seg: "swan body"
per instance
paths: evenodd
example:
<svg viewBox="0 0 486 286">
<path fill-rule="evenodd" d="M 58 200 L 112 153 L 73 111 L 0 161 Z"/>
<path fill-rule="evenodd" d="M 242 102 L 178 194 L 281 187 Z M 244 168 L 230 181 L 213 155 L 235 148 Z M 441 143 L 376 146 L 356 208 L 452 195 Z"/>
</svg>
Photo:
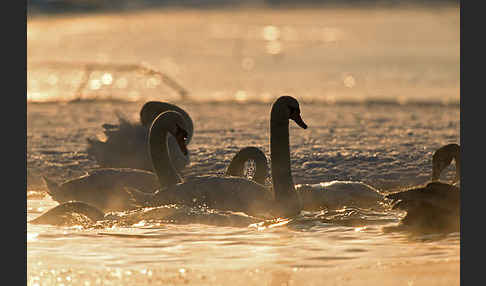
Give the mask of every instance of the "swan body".
<svg viewBox="0 0 486 286">
<path fill-rule="evenodd" d="M 132 168 L 152 171 L 152 164 L 146 149 L 148 133 L 148 128 L 157 115 L 168 110 L 174 110 L 179 112 L 184 118 L 184 127 L 188 134 L 187 145 L 190 141 L 193 134 L 193 124 L 192 120 L 186 111 L 175 105 L 169 103 L 156 101 L 150 101 L 145 103 L 140 112 L 140 123 L 132 123 L 118 114 L 119 125 L 103 124 L 104 132 L 107 138 L 105 142 L 95 139 L 87 139 L 88 146 L 87 151 L 88 155 L 96 160 L 101 167 Z M 173 164 L 178 170 L 182 170 L 185 166 L 189 164 L 189 154 L 185 155 L 181 153 L 174 139 L 169 136 L 169 146 L 173 159 Z"/>
<path fill-rule="evenodd" d="M 46 184 L 48 192 L 52 199 L 60 203 L 71 201 L 83 201 L 94 205 L 104 210 L 122 210 L 135 207 L 131 201 L 122 203 L 123 199 L 128 200 L 141 200 L 146 200 L 147 198 L 143 193 L 154 193 L 160 186 L 157 176 L 152 172 L 141 170 L 126 168 L 103 168 L 90 171 L 86 174 L 77 178 L 72 179 L 60 184 L 46 177 L 43 178 Z M 252 154 L 257 150 L 261 152 L 257 147 L 245 147 L 235 154 L 226 171 L 225 176 L 244 176 L 244 164 L 247 160 L 241 159 L 251 157 L 247 154 Z M 267 174 L 268 173 L 256 170 L 255 179 L 264 181 Z M 254 159 L 259 166 L 266 162 L 265 156 L 262 151 L 263 158 Z M 261 166 L 259 170 L 263 169 Z"/>
<path fill-rule="evenodd" d="M 193 177 L 186 181 L 175 185 L 167 190 L 161 190 L 155 197 L 155 205 L 170 204 L 182 204 L 190 206 L 203 206 L 217 209 L 237 211 L 242 211 L 251 214 L 269 215 L 269 206 L 273 207 L 275 200 L 272 192 L 266 187 L 253 181 L 241 177 L 221 176 L 200 176 Z"/>
<path fill-rule="evenodd" d="M 125 168 L 106 168 L 91 171 L 80 177 L 59 184 L 50 179 L 43 177 L 47 187 L 48 194 L 56 201 L 60 203 L 71 201 L 81 201 L 89 203 L 98 208 L 104 210 L 122 210 L 135 207 L 132 202 L 134 196 L 141 196 L 145 193 L 153 193 L 159 186 L 159 182 L 154 173 L 148 171 Z M 137 188 L 137 192 L 128 193 L 123 189 L 127 187 L 132 188 Z"/>
<path fill-rule="evenodd" d="M 448 144 L 438 149 L 433 156 L 433 170 L 432 181 L 423 186 L 414 187 L 395 193 L 387 194 L 386 198 L 392 200 L 393 205 L 391 209 L 394 209 L 406 211 L 406 216 L 401 220 L 401 225 L 415 228 L 424 231 L 458 231 L 460 227 L 460 189 L 457 184 L 460 177 L 460 164 L 459 145 L 455 144 Z M 456 163 L 456 180 L 455 184 L 442 183 L 438 181 L 440 174 L 451 162 L 453 157 Z"/>
<path fill-rule="evenodd" d="M 109 213 L 104 213 L 97 208 L 84 202 L 74 201 L 70 201 L 58 205 L 40 215 L 27 223 L 34 224 L 41 224 L 61 226 L 82 226 L 86 228 L 92 227 L 97 223 L 101 221 L 102 226 L 115 224 L 132 226 L 141 221 L 150 221 L 157 220 L 159 221 L 183 224 L 192 223 L 198 223 L 221 226 L 238 227 L 244 227 L 261 221 L 261 219 L 243 214 L 226 211 L 213 210 L 209 211 L 201 208 L 192 208 L 179 205 L 172 205 L 149 208 L 137 209 L 123 212 Z"/>
<path fill-rule="evenodd" d="M 272 175 L 273 195 L 264 185 L 239 177 L 201 176 L 184 181 L 172 165 L 167 144 L 167 136 L 170 132 L 175 138 L 181 138 L 182 125 L 183 119 L 178 112 L 168 111 L 161 114 L 153 121 L 149 134 L 149 149 L 154 169 L 158 177 L 161 186 L 167 186 L 154 194 L 149 204 L 158 205 L 177 202 L 187 204 L 205 205 L 219 209 L 261 214 L 270 212 L 274 215 L 283 216 L 291 216 L 300 213 L 301 204 L 296 194 L 291 175 L 290 164 L 289 135 L 289 119 L 293 120 L 302 128 L 308 128 L 300 116 L 299 104 L 295 98 L 288 96 L 282 96 L 274 102 L 272 106 L 270 128 L 271 133 L 270 142 L 273 176 Z M 181 151 L 185 153 L 184 144 L 179 144 Z"/>
<path fill-rule="evenodd" d="M 323 182 L 316 184 L 302 184 L 296 185 L 296 190 L 301 198 L 304 210 L 319 210 L 324 208 L 331 209 L 340 208 L 344 206 L 353 206 L 365 208 L 375 208 L 385 202 L 384 196 L 375 188 L 362 182 L 356 181 L 332 181 L 328 182 Z"/>
<path fill-rule="evenodd" d="M 401 221 L 401 226 L 411 227 L 420 231 L 432 232 L 455 231 L 459 231 L 460 227 L 460 192 L 458 187 L 449 184 L 438 182 L 431 182 L 426 185 L 421 187 L 416 187 L 409 190 L 387 195 L 387 199 L 391 199 L 395 202 L 392 208 L 394 209 L 406 211 L 406 215 Z"/>
<path fill-rule="evenodd" d="M 295 189 L 302 203 L 303 209 L 311 211 L 326 208 L 340 208 L 344 206 L 357 206 L 367 208 L 373 208 L 382 204 L 385 200 L 382 194 L 375 188 L 365 183 L 353 181 L 332 181 L 330 182 L 323 182 L 315 184 L 301 184 L 295 185 Z M 264 185 L 266 177 L 268 176 L 269 170 L 266 156 L 262 150 L 256 147 L 249 147 L 241 149 L 233 159 L 227 170 L 227 175 L 240 176 L 244 176 L 244 163 L 249 160 L 254 160 L 256 172 L 253 180 L 258 183 Z M 274 192 L 269 187 L 269 192 Z"/>
<path fill-rule="evenodd" d="M 449 190 L 455 191 L 459 191 L 459 186 L 456 184 L 459 182 L 460 174 L 460 152 L 459 154 L 460 147 L 456 144 L 448 144 L 436 150 L 433 155 L 432 164 L 432 181 L 425 186 L 414 187 L 386 195 L 386 197 L 395 201 L 403 199 L 410 201 L 414 199 L 419 200 L 426 198 L 430 199 L 434 197 L 438 198 L 436 204 L 444 203 L 442 196 L 448 193 Z M 453 158 L 456 163 L 456 177 L 454 180 L 454 184 L 449 184 L 438 181 L 441 173 L 451 162 Z M 430 194 L 424 196 L 424 191 L 430 191 Z M 450 197 L 449 200 L 452 200 L 456 197 Z M 456 199 L 460 199 L 458 195 Z"/>
<path fill-rule="evenodd" d="M 59 225 L 63 226 L 82 225 L 89 225 L 95 222 L 104 218 L 104 213 L 97 208 L 91 205 L 81 202 L 71 201 L 73 202 L 69 202 L 63 203 L 49 210 L 33 220 L 29 221 L 29 223 L 34 224 L 40 224 Z"/>
</svg>

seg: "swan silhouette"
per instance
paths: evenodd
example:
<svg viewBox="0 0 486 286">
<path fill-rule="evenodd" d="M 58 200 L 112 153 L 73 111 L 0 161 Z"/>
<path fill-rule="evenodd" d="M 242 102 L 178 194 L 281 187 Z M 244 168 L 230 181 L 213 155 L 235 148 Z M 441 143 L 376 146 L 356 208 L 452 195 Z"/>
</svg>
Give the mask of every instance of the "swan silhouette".
<svg viewBox="0 0 486 286">
<path fill-rule="evenodd" d="M 190 205 L 200 205 L 224 210 L 241 211 L 251 214 L 268 214 L 274 216 L 293 216 L 299 214 L 301 209 L 301 203 L 295 191 L 290 166 L 289 133 L 289 118 L 302 128 L 308 128 L 300 116 L 300 109 L 298 101 L 294 98 L 289 96 L 281 96 L 273 103 L 271 111 L 270 128 L 270 142 L 273 192 L 263 185 L 247 179 L 238 177 L 204 176 L 191 177 L 184 181 L 171 163 L 166 137 L 170 134 L 177 138 L 182 152 L 186 152 L 184 141 L 183 117 L 177 112 L 167 111 L 161 114 L 153 121 L 149 133 L 149 149 L 153 165 L 161 186 L 168 186 L 153 194 L 149 200 L 137 201 L 140 205 L 160 205 L 174 203 Z"/>
<path fill-rule="evenodd" d="M 325 209 L 326 208 L 339 208 L 345 206 L 356 206 L 370 208 L 374 208 L 378 206 L 385 206 L 382 203 L 386 201 L 383 196 L 378 190 L 371 186 L 362 182 L 350 181 L 331 181 L 329 182 L 323 182 L 315 184 L 299 184 L 295 185 L 295 189 L 302 203 L 302 208 L 309 211 Z M 227 170 L 227 175 L 231 171 L 231 175 L 244 176 L 244 163 L 252 159 L 255 163 L 255 173 L 253 180 L 263 185 L 269 173 L 268 163 L 264 152 L 260 149 L 256 147 L 248 147 L 241 150 L 233 159 Z"/>
<path fill-rule="evenodd" d="M 432 162 L 433 166 L 432 182 L 427 183 L 425 186 L 419 186 L 386 195 L 386 198 L 392 200 L 392 209 L 402 210 L 407 212 L 406 216 L 402 219 L 400 225 L 413 228 L 422 231 L 458 231 L 460 227 L 460 189 L 458 186 L 438 181 L 441 173 L 451 162 L 453 157 L 456 163 L 456 177 L 453 182 L 457 182 L 460 178 L 460 149 L 458 144 L 448 144 L 440 148 L 434 153 Z"/>
<path fill-rule="evenodd" d="M 95 139 L 87 139 L 88 146 L 86 150 L 89 157 L 94 158 L 101 167 L 114 168 L 130 168 L 153 171 L 152 164 L 146 148 L 147 143 L 148 129 L 153 120 L 161 113 L 168 110 L 174 110 L 179 112 L 185 118 L 184 127 L 188 134 L 187 143 L 188 145 L 193 135 L 193 123 L 191 118 L 186 111 L 176 105 L 164 102 L 154 101 L 149 101 L 144 104 L 140 112 L 140 123 L 134 123 L 130 122 L 117 113 L 119 121 L 119 125 L 103 124 L 104 132 L 107 138 L 105 142 Z M 182 155 L 174 139 L 169 136 L 169 146 L 173 160 L 173 164 L 178 170 L 182 170 L 189 162 L 189 155 Z"/>
<path fill-rule="evenodd" d="M 80 201 L 89 203 L 104 211 L 116 211 L 129 209 L 137 207 L 132 202 L 134 195 L 142 198 L 146 197 L 141 193 L 153 193 L 161 186 L 155 173 L 144 170 L 140 170 L 127 168 L 104 168 L 90 171 L 82 176 L 68 180 L 60 184 L 44 176 L 43 178 L 46 184 L 48 193 L 52 199 L 60 203 L 72 201 Z M 245 162 L 251 159 L 253 159 L 258 167 L 253 179 L 257 182 L 263 184 L 268 173 L 268 168 L 266 158 L 262 151 L 255 147 L 249 147 L 241 148 L 231 160 L 225 172 L 225 176 L 235 176 L 244 177 Z M 125 188 L 133 190 L 127 194 Z"/>
<path fill-rule="evenodd" d="M 114 222 L 118 225 L 126 225 L 133 226 L 133 224 L 146 220 L 152 221 L 155 220 L 179 224 L 195 223 L 219 226 L 238 227 L 247 227 L 252 224 L 261 222 L 261 218 L 254 217 L 239 213 L 217 210 L 213 209 L 209 211 L 201 209 L 178 205 L 170 205 L 151 208 L 137 209 L 121 212 L 112 212 L 104 213 L 96 207 L 84 202 L 70 201 L 58 205 L 41 214 L 27 223 L 62 226 L 81 226 L 85 228 L 93 227 L 96 223 L 100 222 L 99 226 L 111 226 Z"/>
<path fill-rule="evenodd" d="M 134 195 L 143 196 L 144 193 L 149 193 L 153 192 L 160 187 L 157 177 L 151 172 L 145 170 L 141 170 L 125 168 L 105 168 L 89 171 L 85 175 L 72 179 L 68 180 L 60 184 L 46 177 L 43 178 L 47 187 L 47 191 L 52 199 L 60 203 L 71 201 L 80 201 L 88 203 L 104 211 L 117 211 L 136 208 L 132 201 Z M 127 192 L 124 188 L 136 188 L 138 192 Z"/>
<path fill-rule="evenodd" d="M 89 225 L 97 221 L 104 219 L 105 215 L 102 211 L 95 207 L 89 204 L 82 202 L 73 201 L 69 202 L 63 203 L 47 211 L 34 219 L 33 219 L 28 223 L 35 224 L 64 225 L 68 226 L 77 225 Z"/>
<path fill-rule="evenodd" d="M 87 226 L 101 220 L 109 219 L 98 206 L 105 210 L 123 209 L 123 207 L 137 207 L 126 202 L 119 204 L 117 208 L 112 205 L 108 207 L 92 197 L 86 196 L 87 192 L 94 190 L 99 193 L 99 190 L 109 190 L 97 195 L 106 197 L 106 192 L 113 192 L 114 188 L 120 190 L 108 195 L 121 195 L 126 200 L 128 195 L 132 199 L 131 192 L 137 192 L 136 188 L 127 193 L 122 188 L 130 188 L 130 184 L 139 186 L 143 183 L 147 184 L 143 190 L 147 192 L 154 190 L 159 183 L 155 174 L 144 170 L 122 169 L 105 169 L 110 171 L 104 171 L 100 174 L 98 169 L 86 175 L 60 184 L 44 178 L 50 190 L 54 190 L 55 194 L 50 194 L 61 203 L 28 222 L 34 224 L 44 224 L 65 226 L 80 225 Z M 263 185 L 268 172 L 267 159 L 264 154 L 259 148 L 250 146 L 240 149 L 232 159 L 225 172 L 225 176 L 235 176 L 244 177 L 245 163 L 249 160 L 254 160 L 257 167 L 253 179 Z M 211 212 L 213 217 L 209 219 L 212 224 L 217 223 L 225 225 L 243 225 L 258 222 L 257 218 L 238 216 L 234 214 L 217 214 Z M 205 221 L 204 216 L 209 214 L 203 214 L 203 218 L 196 218 L 187 215 L 180 211 L 173 215 L 170 209 L 158 211 L 154 210 L 155 216 L 178 221 Z M 74 199 L 83 199 L 90 202 L 78 201 Z M 122 184 L 119 180 L 128 180 Z M 103 202 L 110 201 L 104 198 Z M 106 176 L 111 173 L 113 177 Z M 218 221 L 219 217 L 224 219 Z M 109 186 L 111 181 L 113 185 Z"/>
</svg>

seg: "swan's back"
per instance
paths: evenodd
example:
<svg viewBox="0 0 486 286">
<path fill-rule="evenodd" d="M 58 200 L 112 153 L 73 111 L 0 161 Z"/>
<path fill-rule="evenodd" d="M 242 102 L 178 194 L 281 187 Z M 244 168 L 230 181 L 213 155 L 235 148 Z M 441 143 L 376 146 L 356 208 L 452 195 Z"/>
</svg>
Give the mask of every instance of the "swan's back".
<svg viewBox="0 0 486 286">
<path fill-rule="evenodd" d="M 296 191 L 298 192 L 302 199 L 304 209 L 309 210 L 327 208 L 339 208 L 345 206 L 354 206 L 366 208 L 372 208 L 380 206 L 383 201 L 383 195 L 377 190 L 371 186 L 361 182 L 349 181 L 332 181 L 330 182 L 324 182 L 317 184 L 304 184 L 296 185 Z"/>
<path fill-rule="evenodd" d="M 95 207 L 90 205 L 83 202 L 74 202 L 69 202 L 63 203 L 51 209 L 45 213 L 34 219 L 28 222 L 34 224 L 41 224 L 60 225 L 64 226 L 81 225 L 88 225 L 104 218 L 104 213 Z"/>
<path fill-rule="evenodd" d="M 124 118 L 119 115 L 119 125 L 115 125 L 103 124 L 104 132 L 107 138 L 105 142 L 95 139 L 87 139 L 88 145 L 86 150 L 89 157 L 94 158 L 101 167 L 112 168 L 129 168 L 153 171 L 153 167 L 151 159 L 147 149 L 148 128 L 139 123 L 133 123 Z M 181 170 L 185 168 L 189 163 L 189 156 L 183 155 L 179 148 L 175 139 L 169 135 L 169 146 L 172 156 L 173 163 L 176 169 Z M 192 137 L 192 132 L 189 133 L 188 142 Z"/>
<path fill-rule="evenodd" d="M 387 198 L 397 202 L 394 206 L 394 209 L 400 209 L 409 211 L 417 208 L 420 206 L 423 208 L 438 208 L 451 211 L 458 211 L 460 204 L 460 192 L 458 187 L 449 184 L 438 182 L 432 182 L 424 186 L 415 188 L 408 190 L 387 195 Z"/>
<path fill-rule="evenodd" d="M 83 192 L 90 191 L 99 192 L 99 190 L 123 187 L 132 187 L 144 192 L 154 192 L 159 186 L 158 180 L 155 174 L 149 171 L 127 168 L 105 168 L 101 169 L 97 169 L 90 171 L 85 175 L 65 182 L 60 185 L 61 189 L 74 195 L 79 192 Z"/>
<path fill-rule="evenodd" d="M 387 195 L 387 198 L 394 200 L 393 209 L 403 210 L 407 212 L 405 217 L 401 220 L 401 226 L 424 232 L 443 232 L 458 231 L 460 227 L 460 189 L 452 185 L 439 182 L 433 182 L 424 186 L 418 187 L 404 191 Z"/>
<path fill-rule="evenodd" d="M 143 192 L 152 193 L 159 187 L 158 178 L 152 173 L 147 171 L 125 168 L 120 169 L 112 168 L 92 170 L 86 175 L 73 179 L 67 181 L 59 185 L 55 185 L 52 181 L 45 179 L 49 193 L 53 199 L 61 203 L 74 200 L 85 202 L 104 210 L 123 210 L 133 207 L 131 195 L 125 191 L 125 187 L 135 188 Z"/>
<path fill-rule="evenodd" d="M 185 182 L 175 185 L 170 191 L 172 201 L 185 204 L 205 206 L 225 210 L 242 211 L 251 214 L 260 214 L 269 212 L 274 200 L 272 193 L 262 185 L 244 178 L 238 177 L 204 176 L 200 176 L 187 179 Z"/>
</svg>

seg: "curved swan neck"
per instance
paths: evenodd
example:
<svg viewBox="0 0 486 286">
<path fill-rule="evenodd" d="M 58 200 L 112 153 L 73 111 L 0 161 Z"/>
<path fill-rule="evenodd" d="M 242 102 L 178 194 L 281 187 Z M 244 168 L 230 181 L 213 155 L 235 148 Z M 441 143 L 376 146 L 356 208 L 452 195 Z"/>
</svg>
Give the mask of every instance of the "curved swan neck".
<svg viewBox="0 0 486 286">
<path fill-rule="evenodd" d="M 268 163 L 267 159 L 265 155 L 261 150 L 256 147 L 245 147 L 238 152 L 233 158 L 228 167 L 225 173 L 226 176 L 237 176 L 244 177 L 244 171 L 245 163 L 249 160 L 254 160 L 255 166 L 256 171 L 254 177 L 254 181 L 260 184 L 264 185 L 266 178 L 268 174 Z"/>
<path fill-rule="evenodd" d="M 153 122 L 149 132 L 149 152 L 154 169 L 158 177 L 161 187 L 174 185 L 183 181 L 182 179 L 173 166 L 169 153 L 168 142 L 168 121 L 160 116 Z"/>
<path fill-rule="evenodd" d="M 175 105 L 169 103 L 156 101 L 149 101 L 144 104 L 140 112 L 140 120 L 141 124 L 149 128 L 152 123 L 157 117 L 160 114 L 164 112 L 169 110 L 176 111 L 184 118 L 186 130 L 190 136 L 187 139 L 187 144 L 189 143 L 192 137 L 193 131 L 193 122 L 191 118 L 187 112 L 183 109 Z"/>
</svg>

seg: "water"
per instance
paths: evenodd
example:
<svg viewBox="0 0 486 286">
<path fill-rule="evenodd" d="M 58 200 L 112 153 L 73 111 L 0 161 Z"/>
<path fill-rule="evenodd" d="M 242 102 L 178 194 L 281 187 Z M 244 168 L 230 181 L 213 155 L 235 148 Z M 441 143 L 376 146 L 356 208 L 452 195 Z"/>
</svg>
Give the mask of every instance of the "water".
<svg viewBox="0 0 486 286">
<path fill-rule="evenodd" d="M 27 221 L 57 205 L 47 194 L 40 177 L 45 175 L 59 181 L 78 176 L 98 165 L 86 155 L 86 138 L 102 135 L 101 123 L 117 123 L 116 111 L 135 121 L 144 100 L 166 100 L 182 106 L 194 120 L 195 133 L 190 145 L 191 164 L 184 172 L 185 176 L 201 174 L 222 174 L 234 154 L 243 146 L 258 146 L 269 156 L 269 122 L 270 102 L 277 96 L 287 92 L 300 100 L 303 120 L 310 126 L 306 131 L 290 124 L 292 170 L 295 183 L 315 183 L 336 180 L 359 180 L 376 187 L 383 192 L 426 182 L 430 178 L 432 152 L 446 143 L 459 142 L 459 12 L 457 8 L 426 10 L 351 9 L 269 10 L 259 8 L 242 10 L 170 10 L 30 18 L 28 22 L 27 159 Z M 396 225 L 403 214 L 382 209 L 370 210 L 347 207 L 339 210 L 304 213 L 296 219 L 273 224 L 246 223 L 243 215 L 205 212 L 201 219 L 187 218 L 183 209 L 177 222 L 167 222 L 162 218 L 126 219 L 85 228 L 27 224 L 27 279 L 29 285 L 143 285 L 147 284 L 240 285 L 374 285 L 459 285 L 459 233 L 416 235 L 400 232 L 385 232 L 383 227 Z M 451 165 L 440 179 L 451 180 L 455 171 Z M 142 64 L 157 72 L 143 72 Z M 167 75 L 172 85 L 160 75 Z"/>
</svg>

